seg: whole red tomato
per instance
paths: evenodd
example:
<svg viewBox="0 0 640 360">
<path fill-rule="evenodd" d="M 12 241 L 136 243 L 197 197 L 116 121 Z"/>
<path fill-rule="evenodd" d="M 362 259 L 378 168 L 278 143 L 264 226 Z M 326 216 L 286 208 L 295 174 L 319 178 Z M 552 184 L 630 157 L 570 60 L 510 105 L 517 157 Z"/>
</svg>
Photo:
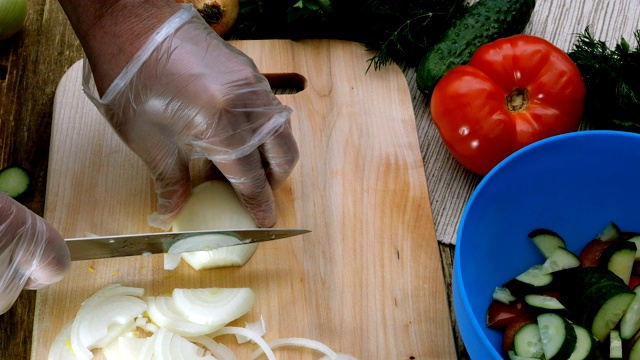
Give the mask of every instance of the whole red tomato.
<svg viewBox="0 0 640 360">
<path fill-rule="evenodd" d="M 445 145 L 455 158 L 466 168 L 483 176 L 502 160 L 515 151 L 536 141 L 552 136 L 577 130 L 583 114 L 585 86 L 578 68 L 565 52 L 540 37 L 525 35 L 516 35 L 483 45 L 475 53 L 468 64 L 451 69 L 437 84 L 432 95 L 430 106 L 433 120 Z"/>
</svg>

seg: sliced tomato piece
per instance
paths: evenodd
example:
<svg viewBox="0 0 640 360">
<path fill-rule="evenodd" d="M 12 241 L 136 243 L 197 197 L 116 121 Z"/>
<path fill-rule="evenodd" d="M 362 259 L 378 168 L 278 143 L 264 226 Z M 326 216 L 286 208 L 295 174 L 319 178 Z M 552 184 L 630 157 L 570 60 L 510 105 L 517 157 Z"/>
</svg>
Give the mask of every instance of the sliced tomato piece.
<svg viewBox="0 0 640 360">
<path fill-rule="evenodd" d="M 630 278 L 629 285 L 630 289 L 633 290 L 634 290 L 636 286 L 640 285 L 640 275 L 632 274 Z"/>
<path fill-rule="evenodd" d="M 583 249 L 579 257 L 583 267 L 588 267 L 597 266 L 600 257 L 603 251 L 609 246 L 617 241 L 602 241 L 595 239 L 589 242 Z"/>
<path fill-rule="evenodd" d="M 523 311 L 524 301 L 520 299 L 516 299 L 512 304 L 506 304 L 497 300 L 493 300 L 488 309 L 486 319 L 486 325 L 487 327 L 500 330 L 506 328 L 509 324 L 514 319 Z"/>
</svg>

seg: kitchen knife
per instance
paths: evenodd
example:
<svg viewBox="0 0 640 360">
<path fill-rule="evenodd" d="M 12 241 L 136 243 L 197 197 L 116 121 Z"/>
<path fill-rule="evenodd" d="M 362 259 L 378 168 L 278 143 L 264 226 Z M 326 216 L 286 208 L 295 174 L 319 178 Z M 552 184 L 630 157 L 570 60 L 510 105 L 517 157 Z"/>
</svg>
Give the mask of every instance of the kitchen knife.
<svg viewBox="0 0 640 360">
<path fill-rule="evenodd" d="M 222 247 L 240 245 L 275 240 L 299 235 L 310 232 L 311 230 L 295 229 L 261 228 L 256 229 L 203 230 L 199 231 L 152 233 L 109 236 L 98 236 L 79 238 L 70 238 L 65 240 L 69 250 L 72 261 L 153 254 L 160 253 L 177 253 L 194 251 L 211 250 Z"/>
</svg>

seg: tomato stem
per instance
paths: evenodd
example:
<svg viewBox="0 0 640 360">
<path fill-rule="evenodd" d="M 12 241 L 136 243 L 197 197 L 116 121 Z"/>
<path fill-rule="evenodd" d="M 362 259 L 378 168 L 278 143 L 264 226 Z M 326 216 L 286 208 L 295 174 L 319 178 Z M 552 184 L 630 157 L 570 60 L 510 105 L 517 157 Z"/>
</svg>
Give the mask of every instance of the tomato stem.
<svg viewBox="0 0 640 360">
<path fill-rule="evenodd" d="M 529 94 L 528 89 L 524 88 L 525 89 L 515 88 L 506 98 L 506 104 L 508 109 L 512 112 L 518 112 L 526 110 L 528 106 L 529 102 Z"/>
</svg>

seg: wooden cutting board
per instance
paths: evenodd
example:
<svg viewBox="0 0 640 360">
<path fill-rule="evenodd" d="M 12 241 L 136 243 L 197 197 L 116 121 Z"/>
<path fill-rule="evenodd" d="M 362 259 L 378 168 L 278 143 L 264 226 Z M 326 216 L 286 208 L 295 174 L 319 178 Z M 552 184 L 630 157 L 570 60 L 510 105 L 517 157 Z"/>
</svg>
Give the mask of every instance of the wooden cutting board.
<svg viewBox="0 0 640 360">
<path fill-rule="evenodd" d="M 358 43 L 324 40 L 302 41 L 272 41 L 238 41 L 233 44 L 253 58 L 263 74 L 305 88 L 294 95 L 278 95 L 282 102 L 293 108 L 292 127 L 300 146 L 301 160 L 287 183 L 276 194 L 279 216 L 277 227 L 299 227 L 313 230 L 302 238 L 263 243 L 245 267 L 194 271 L 184 261 L 176 271 L 164 271 L 162 255 L 74 262 L 69 273 L 61 282 L 38 292 L 35 317 L 32 359 L 44 359 L 53 340 L 64 324 L 73 318 L 82 301 L 104 285 L 114 282 L 144 288 L 149 296 L 166 293 L 177 287 L 251 287 L 258 298 L 252 310 L 233 324 L 240 326 L 264 316 L 267 327 L 266 340 L 288 337 L 305 337 L 323 342 L 338 352 L 349 353 L 363 360 L 386 359 L 451 359 L 456 358 L 449 313 L 423 164 L 421 158 L 410 94 L 403 74 L 397 66 L 367 72 L 369 54 Z M 157 231 L 146 224 L 146 216 L 155 210 L 155 196 L 151 177 L 140 160 L 127 149 L 81 91 L 81 62 L 78 62 L 62 78 L 55 97 L 45 209 L 44 216 L 66 237 L 82 236 L 88 233 L 103 235 Z M 310 351 L 275 350 L 280 359 L 317 359 L 319 354 Z M 207 179 L 203 164 L 193 164 L 195 184 Z M 251 344 L 234 347 L 242 359 L 255 348 Z M 228 336 L 218 339 L 231 347 L 236 339 Z"/>
</svg>

